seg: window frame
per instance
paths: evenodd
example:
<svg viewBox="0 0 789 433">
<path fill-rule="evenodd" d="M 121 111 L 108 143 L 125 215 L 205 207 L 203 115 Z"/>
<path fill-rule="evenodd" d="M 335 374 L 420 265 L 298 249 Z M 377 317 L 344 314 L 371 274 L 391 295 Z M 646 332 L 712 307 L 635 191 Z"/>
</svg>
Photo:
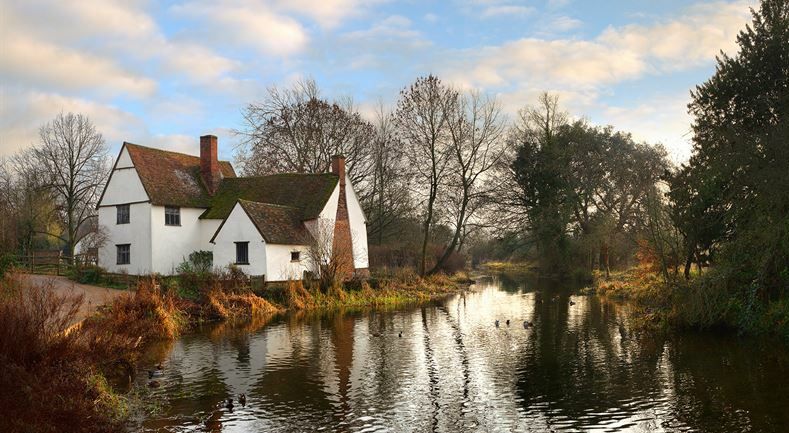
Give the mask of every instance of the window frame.
<svg viewBox="0 0 789 433">
<path fill-rule="evenodd" d="M 116 225 L 126 224 L 130 224 L 130 204 L 121 204 L 116 206 Z M 125 215 L 125 220 L 122 220 L 121 215 Z M 125 212 L 120 211 L 125 208 Z"/>
<path fill-rule="evenodd" d="M 292 251 L 290 252 L 291 256 L 291 262 L 299 262 L 301 261 L 301 257 L 300 255 L 301 251 Z"/>
<path fill-rule="evenodd" d="M 236 256 L 235 265 L 250 265 L 249 256 L 249 241 L 237 241 L 234 242 L 236 249 Z M 246 261 L 240 261 L 240 252 L 243 251 L 245 256 Z M 238 249 L 243 246 L 243 250 Z"/>
<path fill-rule="evenodd" d="M 181 220 L 180 207 L 176 206 L 165 206 L 165 212 L 164 210 L 165 218 L 165 226 L 181 226 Z M 175 222 L 171 221 L 172 217 L 176 219 Z"/>
<path fill-rule="evenodd" d="M 130 265 L 131 253 L 131 243 L 125 244 L 116 244 L 116 265 Z M 124 254 L 121 250 L 122 247 L 126 247 L 125 256 L 126 261 L 121 261 Z"/>
</svg>

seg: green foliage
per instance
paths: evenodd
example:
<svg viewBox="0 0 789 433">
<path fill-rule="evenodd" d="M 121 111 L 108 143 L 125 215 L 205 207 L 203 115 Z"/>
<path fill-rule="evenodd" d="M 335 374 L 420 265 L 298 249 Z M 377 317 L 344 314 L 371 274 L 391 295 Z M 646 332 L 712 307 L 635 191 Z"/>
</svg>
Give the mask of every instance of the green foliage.
<svg viewBox="0 0 789 433">
<path fill-rule="evenodd" d="M 104 279 L 104 269 L 95 265 L 89 265 L 85 266 L 81 266 L 75 267 L 72 275 L 72 279 L 82 284 L 101 284 Z"/>
<path fill-rule="evenodd" d="M 7 272 L 18 265 L 15 256 L 8 254 L 2 254 L 0 257 L 0 278 L 2 278 L 5 274 Z"/>
<path fill-rule="evenodd" d="M 211 251 L 201 250 L 190 253 L 188 260 L 184 260 L 177 268 L 176 271 L 180 274 L 190 273 L 197 274 L 204 274 L 212 272 L 213 268 L 213 254 Z"/>
<path fill-rule="evenodd" d="M 543 270 L 555 274 L 566 274 L 576 267 L 583 268 L 588 276 L 597 255 L 601 269 L 608 269 L 610 258 L 621 260 L 632 255 L 644 221 L 649 210 L 645 196 L 653 189 L 669 166 L 664 148 L 635 142 L 630 134 L 616 131 L 611 127 L 595 127 L 581 121 L 570 124 L 559 121 L 564 115 L 557 111 L 555 99 L 544 96 L 540 107 L 526 110 L 521 114 L 522 120 L 511 136 L 512 143 L 518 150 L 511 167 L 518 196 L 514 201 L 525 212 L 530 236 L 537 248 L 537 258 Z"/>
<path fill-rule="evenodd" d="M 672 179 L 670 196 L 673 202 L 675 223 L 685 236 L 688 257 L 700 262 L 699 253 L 708 254 L 722 280 L 721 290 L 730 290 L 737 298 L 745 318 L 757 313 L 757 304 L 784 297 L 789 281 L 789 172 L 789 27 L 789 0 L 765 0 L 754 14 L 752 24 L 738 35 L 739 52 L 735 57 L 719 56 L 716 73 L 694 91 L 689 109 L 694 118 L 694 155 Z"/>
</svg>

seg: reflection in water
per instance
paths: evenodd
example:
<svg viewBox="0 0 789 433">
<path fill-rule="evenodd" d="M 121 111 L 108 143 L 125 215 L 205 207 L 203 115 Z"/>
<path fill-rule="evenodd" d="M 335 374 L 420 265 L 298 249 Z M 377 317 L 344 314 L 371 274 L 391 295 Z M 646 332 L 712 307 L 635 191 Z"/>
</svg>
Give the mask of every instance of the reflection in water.
<svg viewBox="0 0 789 433">
<path fill-rule="evenodd" d="M 628 307 L 591 297 L 574 296 L 559 287 L 540 286 L 540 282 L 484 278 L 475 290 L 433 305 L 390 312 L 374 311 L 280 318 L 237 326 L 225 324 L 182 337 L 163 355 L 166 374 L 162 388 L 152 391 L 168 400 L 163 412 L 142 425 L 145 431 L 214 431 L 218 432 L 277 431 L 502 431 L 783 431 L 789 423 L 789 379 L 789 349 L 766 341 L 707 334 L 686 334 L 665 338 L 628 331 Z M 248 404 L 225 409 L 224 400 L 245 392 Z M 522 327 L 524 319 L 534 323 L 533 327 Z"/>
</svg>

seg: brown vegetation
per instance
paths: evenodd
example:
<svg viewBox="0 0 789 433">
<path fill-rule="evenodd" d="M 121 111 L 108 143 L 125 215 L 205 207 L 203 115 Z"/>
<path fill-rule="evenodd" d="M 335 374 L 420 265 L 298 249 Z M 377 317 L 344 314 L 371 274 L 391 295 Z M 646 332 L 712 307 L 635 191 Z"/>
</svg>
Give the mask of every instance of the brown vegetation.
<svg viewBox="0 0 789 433">
<path fill-rule="evenodd" d="M 72 432 L 117 432 L 126 410 L 124 404 L 112 393 L 95 362 L 97 357 L 106 355 L 109 351 L 94 352 L 97 335 L 68 331 L 82 302 L 80 297 L 58 296 L 48 287 L 23 287 L 12 274 L 0 281 L 0 365 L 0 404 L 5 414 L 0 421 L 4 432 L 60 432 L 66 425 Z"/>
</svg>

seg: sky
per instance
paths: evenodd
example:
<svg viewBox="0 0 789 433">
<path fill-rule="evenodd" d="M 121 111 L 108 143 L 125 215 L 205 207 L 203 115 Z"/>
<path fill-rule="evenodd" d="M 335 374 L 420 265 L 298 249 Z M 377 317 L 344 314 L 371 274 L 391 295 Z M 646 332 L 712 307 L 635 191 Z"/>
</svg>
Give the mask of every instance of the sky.
<svg viewBox="0 0 789 433">
<path fill-rule="evenodd" d="M 264 99 L 269 86 L 285 87 L 302 78 L 314 78 L 327 99 L 351 96 L 363 115 L 370 117 L 380 102 L 393 107 L 400 90 L 422 75 L 434 74 L 451 85 L 497 96 L 510 119 L 545 90 L 559 95 L 562 106 L 577 118 L 631 132 L 636 139 L 665 145 L 672 159 L 682 163 L 691 153 L 690 118 L 686 112 L 691 90 L 714 74 L 717 53 L 736 54 L 736 34 L 750 22 L 749 7 L 756 7 L 755 1 L 702 1 L 650 0 L 612 1 L 570 0 L 526 1 L 488 0 L 193 0 L 156 2 L 144 0 L 0 0 L 0 158 L 36 144 L 39 127 L 63 111 L 88 114 L 115 155 L 124 141 L 198 155 L 200 135 L 212 133 L 219 137 L 220 157 L 231 159 L 238 139 L 232 131 L 243 127 L 241 111 L 246 104 Z"/>
</svg>

